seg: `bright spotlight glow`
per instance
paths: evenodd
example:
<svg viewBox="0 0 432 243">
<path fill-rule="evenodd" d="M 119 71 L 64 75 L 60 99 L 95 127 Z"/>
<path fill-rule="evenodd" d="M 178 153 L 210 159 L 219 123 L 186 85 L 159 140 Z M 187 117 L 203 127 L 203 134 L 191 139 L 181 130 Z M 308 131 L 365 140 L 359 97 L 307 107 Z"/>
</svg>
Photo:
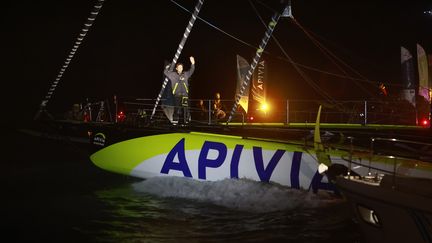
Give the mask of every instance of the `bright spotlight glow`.
<svg viewBox="0 0 432 243">
<path fill-rule="evenodd" d="M 267 103 L 262 103 L 260 107 L 261 110 L 265 112 L 267 112 L 269 109 L 269 107 Z"/>
</svg>

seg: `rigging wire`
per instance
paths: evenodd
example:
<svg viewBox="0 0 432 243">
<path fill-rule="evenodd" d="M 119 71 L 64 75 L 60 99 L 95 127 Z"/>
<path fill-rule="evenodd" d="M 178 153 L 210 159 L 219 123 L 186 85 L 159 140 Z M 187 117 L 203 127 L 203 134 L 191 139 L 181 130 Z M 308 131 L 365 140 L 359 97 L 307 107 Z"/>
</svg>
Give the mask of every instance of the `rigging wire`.
<svg viewBox="0 0 432 243">
<path fill-rule="evenodd" d="M 352 70 L 354 72 L 362 78 L 356 78 L 333 73 L 321 70 L 313 70 L 313 68 L 309 67 L 304 67 L 306 68 L 315 71 L 338 77 L 345 78 L 355 81 L 359 81 L 361 82 L 368 83 L 376 85 L 381 83 L 389 86 L 402 87 L 405 85 L 386 82 L 379 82 L 373 81 L 369 79 L 363 75 L 359 73 L 354 69 L 347 64 L 345 65 Z M 258 3 L 267 9 L 273 12 L 277 12 L 276 10 L 269 6 L 267 4 L 260 0 L 254 0 Z M 308 33 L 318 37 L 322 39 L 325 39 L 317 34 L 309 30 L 308 30 L 303 26 L 298 26 L 302 28 L 302 30 L 306 30 Z M 338 59 L 338 57 L 334 55 L 335 58 Z M 328 48 L 326 48 L 322 45 L 326 50 Z M 301 66 L 301 63 L 297 65 Z M 313 37 L 312 39 L 317 39 Z M 319 41 L 316 42 L 320 43 Z M 297 20 L 296 23 L 298 23 Z M 343 62 L 342 59 L 341 62 Z"/>
<path fill-rule="evenodd" d="M 201 21 L 215 29 L 224 34 L 243 44 L 244 44 L 256 50 L 259 48 L 242 40 L 236 37 L 235 36 L 230 34 L 216 26 L 207 21 L 199 16 L 197 16 L 197 19 L 201 20 Z M 189 13 L 193 13 L 192 12 L 183 6 L 178 3 L 174 0 L 169 0 L 173 3 L 185 11 Z"/>
<path fill-rule="evenodd" d="M 369 83 L 371 83 L 377 85 L 379 85 L 375 82 L 371 81 L 338 57 L 315 38 L 311 35 L 311 31 L 309 31 L 304 27 L 294 18 L 293 19 L 294 23 L 299 27 L 312 42 L 339 70 L 345 74 L 345 76 L 349 76 L 348 75 L 347 71 L 342 68 L 334 59 L 338 61 L 343 65 L 347 67 L 356 74 L 363 79 L 360 79 Z M 375 95 L 374 94 L 357 82 L 355 82 L 360 80 L 354 78 L 353 79 L 354 83 L 358 86 L 364 91 L 368 94 L 373 97 Z M 261 0 L 256 0 L 256 1 L 264 6 L 268 9 L 275 11 L 275 10 L 270 7 L 266 4 L 260 1 Z M 250 3 L 254 9 L 257 14 L 258 14 L 258 12 L 255 7 L 256 6 L 252 5 L 251 1 L 249 0 Z"/>
<path fill-rule="evenodd" d="M 363 79 L 351 77 L 350 76 L 338 74 L 312 67 L 302 64 L 295 62 L 291 59 L 290 59 L 283 57 L 274 55 L 268 51 L 264 51 L 264 53 L 274 57 L 280 60 L 302 67 L 302 68 L 321 73 L 334 76 L 337 77 L 342 78 L 364 82 L 376 84 L 376 82 L 371 81 Z M 241 43 L 255 50 L 259 48 L 258 47 L 251 44 L 245 41 L 244 41 L 237 37 L 225 31 L 201 17 L 198 16 L 197 19 L 198 19 L 216 30 Z M 191 13 L 193 13 L 192 12 L 174 0 L 169 0 L 173 3 L 186 12 Z M 392 84 L 387 84 L 390 85 Z"/>
<path fill-rule="evenodd" d="M 362 78 L 356 78 L 352 79 L 355 80 L 366 83 L 375 84 L 373 85 L 382 84 L 380 83 L 390 86 L 404 87 L 404 85 L 400 84 L 393 83 L 387 82 L 381 82 L 373 81 L 369 79 L 366 77 Z M 314 38 L 317 38 L 327 42 L 341 49 L 343 49 L 343 51 L 347 51 L 347 49 L 337 45 L 337 44 L 327 39 L 322 36 L 309 30 L 307 30 L 308 32 L 314 36 Z M 358 74 L 359 76 L 363 76 L 362 74 Z"/>
<path fill-rule="evenodd" d="M 348 64 L 338 57 L 322 44 L 307 31 L 296 19 L 293 19 L 295 24 L 303 31 L 316 46 L 330 61 L 334 63 L 335 66 L 345 74 L 348 75 L 348 73 L 333 59 L 335 59 L 348 68 L 363 79 L 368 80 L 368 79 L 353 68 Z M 373 96 L 375 95 L 357 82 L 353 82 L 364 91 L 370 95 Z"/>
<path fill-rule="evenodd" d="M 329 95 L 327 92 L 322 89 L 311 79 L 297 66 L 293 64 L 293 65 L 296 70 L 309 85 L 324 98 L 329 102 L 336 106 L 338 106 L 339 109 L 344 110 L 343 106 Z M 285 56 L 290 60 L 292 60 L 292 59 L 285 50 L 275 36 L 271 36 L 280 49 Z M 249 0 L 249 2 L 256 13 L 261 22 L 263 23 L 266 28 L 265 23 L 256 8 L 254 4 Z"/>
</svg>

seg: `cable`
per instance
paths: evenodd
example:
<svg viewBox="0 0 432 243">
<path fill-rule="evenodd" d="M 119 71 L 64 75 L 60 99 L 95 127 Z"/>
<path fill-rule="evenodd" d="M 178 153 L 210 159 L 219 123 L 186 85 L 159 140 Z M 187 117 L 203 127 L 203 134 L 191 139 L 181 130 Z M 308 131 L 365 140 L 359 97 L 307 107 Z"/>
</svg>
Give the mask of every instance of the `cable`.
<svg viewBox="0 0 432 243">
<path fill-rule="evenodd" d="M 258 49 L 257 47 L 246 42 L 236 37 L 235 36 L 228 33 L 218 27 L 214 25 L 202 18 L 198 16 L 197 18 L 205 23 L 210 26 L 222 33 L 232 38 L 237 41 L 250 47 L 256 50 L 257 49 Z M 173 3 L 185 11 L 189 13 L 191 13 L 192 12 L 175 1 L 173 0 L 169 0 Z"/>
<path fill-rule="evenodd" d="M 362 75 L 352 68 L 347 64 L 345 65 L 362 78 L 356 78 L 328 72 L 321 70 L 314 70 L 314 69 L 310 67 L 304 66 L 303 67 L 311 70 L 321 72 L 326 74 L 348 79 L 361 82 L 373 84 L 377 85 L 379 83 L 370 80 Z M 277 11 L 264 3 L 260 0 L 255 0 L 255 1 L 273 12 Z M 389 86 L 402 86 L 404 85 L 385 82 L 378 82 Z M 324 39 L 324 38 L 309 30 L 307 32 L 319 37 L 319 38 Z M 307 29 L 302 26 L 301 27 L 305 30 Z M 302 66 L 301 64 L 297 64 L 297 65 Z M 326 48 L 322 45 L 324 48 L 328 50 L 327 48 Z M 337 58 L 335 55 L 333 57 Z"/>
<path fill-rule="evenodd" d="M 296 70 L 311 87 L 328 101 L 339 108 L 339 109 L 344 110 L 343 106 L 342 106 L 326 92 L 323 90 L 312 80 L 297 66 L 293 64 L 293 65 Z M 271 36 L 286 57 L 290 60 L 292 60 L 292 59 L 285 50 L 275 36 Z M 249 0 L 249 2 L 260 20 L 266 28 L 265 23 L 253 3 Z"/>
<path fill-rule="evenodd" d="M 332 62 L 333 62 L 336 67 L 345 74 L 345 77 L 348 77 L 352 80 L 361 88 L 367 93 L 372 96 L 374 95 L 370 92 L 370 91 L 366 89 L 361 85 L 356 82 L 357 81 L 361 81 L 376 84 L 378 83 L 374 82 L 373 82 L 369 80 L 342 60 L 339 58 L 309 33 L 311 32 L 305 29 L 297 20 L 293 18 L 294 23 L 298 26 L 323 54 Z M 348 74 L 336 61 L 332 59 L 332 57 L 334 58 L 355 73 L 361 77 L 363 79 L 352 78 L 348 76 Z M 275 11 L 274 9 L 270 8 L 270 7 L 259 0 L 255 0 L 259 3 L 269 9 L 273 11 Z M 258 14 L 258 12 L 253 4 L 250 2 L 256 13 Z M 344 77 L 343 75 L 334 75 L 337 76 Z"/>
<path fill-rule="evenodd" d="M 344 75 L 334 73 L 305 65 L 295 62 L 291 59 L 289 59 L 279 56 L 274 55 L 268 51 L 264 51 L 264 53 L 274 57 L 280 60 L 285 61 L 291 64 L 294 64 L 303 68 L 306 69 L 337 77 L 342 78 L 364 82 L 376 84 L 376 83 L 371 81 L 352 77 Z M 215 25 L 206 20 L 201 17 L 198 16 L 197 19 L 201 20 L 203 22 L 216 30 L 241 43 L 255 50 L 259 48 L 255 46 L 229 33 L 228 33 Z M 191 13 L 193 13 L 191 11 L 186 8 L 175 1 L 173 0 L 169 0 L 173 3 L 186 12 Z"/>
<path fill-rule="evenodd" d="M 336 61 L 332 59 L 332 57 L 348 68 L 359 76 L 366 80 L 368 80 L 366 77 L 361 74 L 360 73 L 345 62 L 339 58 L 333 53 L 310 34 L 296 19 L 293 19 L 295 24 L 302 30 L 317 47 L 327 58 L 335 64 L 335 66 L 345 74 L 348 75 L 348 74 Z M 372 96 L 375 96 L 371 92 L 358 83 L 353 80 L 357 86 L 361 88 L 367 93 Z"/>
</svg>

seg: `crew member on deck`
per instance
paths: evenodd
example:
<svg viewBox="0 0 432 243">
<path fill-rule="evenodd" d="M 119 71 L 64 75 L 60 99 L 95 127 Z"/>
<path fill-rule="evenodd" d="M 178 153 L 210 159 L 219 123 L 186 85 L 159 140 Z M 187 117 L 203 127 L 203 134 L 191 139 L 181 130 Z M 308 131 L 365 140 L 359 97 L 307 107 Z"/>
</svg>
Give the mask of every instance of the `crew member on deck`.
<svg viewBox="0 0 432 243">
<path fill-rule="evenodd" d="M 221 101 L 220 93 L 218 91 L 215 95 L 215 98 L 213 106 L 214 110 L 213 112 L 216 120 L 223 119 L 226 117 L 226 114 L 224 110 L 224 107 Z"/>
<path fill-rule="evenodd" d="M 190 58 L 191 66 L 188 71 L 183 72 L 183 64 L 178 62 L 175 66 L 175 70 L 173 72 L 174 66 L 167 65 L 164 74 L 170 79 L 172 87 L 172 91 L 174 96 L 175 104 L 173 122 L 174 126 L 179 122 L 179 118 L 182 113 L 184 123 L 188 123 L 190 121 L 190 117 L 188 109 L 189 103 L 188 99 L 189 87 L 188 81 L 194 71 L 195 67 L 195 59 L 191 56 Z"/>
<path fill-rule="evenodd" d="M 198 117 L 197 115 L 198 121 L 203 121 L 208 120 L 208 110 L 205 104 L 204 100 L 200 99 L 198 103 Z"/>
</svg>

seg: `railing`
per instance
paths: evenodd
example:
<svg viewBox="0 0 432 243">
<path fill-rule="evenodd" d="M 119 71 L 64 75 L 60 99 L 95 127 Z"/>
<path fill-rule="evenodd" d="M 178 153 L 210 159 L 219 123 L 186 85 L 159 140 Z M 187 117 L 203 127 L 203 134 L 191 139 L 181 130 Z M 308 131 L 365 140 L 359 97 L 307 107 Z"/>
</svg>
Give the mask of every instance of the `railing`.
<svg viewBox="0 0 432 243">
<path fill-rule="evenodd" d="M 371 124 L 416 125 L 416 111 L 410 105 L 405 102 L 391 102 L 355 100 L 351 101 L 340 101 L 337 107 L 319 100 L 275 100 L 268 102 L 269 110 L 264 110 L 257 106 L 255 107 L 251 106 L 247 114 L 243 109 L 239 107 L 232 121 L 243 123 L 249 122 L 270 123 L 282 123 L 286 124 L 299 123 L 314 123 L 316 118 L 319 105 L 323 105 L 321 116 L 321 123 L 330 123 Z M 112 113 L 106 121 L 124 122 L 127 120 L 139 119 L 143 118 L 148 119 L 152 111 L 155 99 L 129 98 L 118 98 L 113 101 L 106 101 L 104 111 Z M 212 124 L 225 122 L 233 105 L 234 100 L 221 100 L 222 105 L 225 116 L 216 117 L 213 100 L 205 99 L 189 99 L 189 110 L 192 121 L 201 123 Z M 162 110 L 163 105 L 159 105 L 153 120 L 167 120 Z M 98 108 L 92 106 L 93 114 L 97 114 Z M 124 117 L 119 117 L 119 112 L 123 112 Z M 198 106 L 201 101 L 203 106 Z M 95 122 L 95 117 L 90 120 Z M 165 102 L 162 98 L 161 103 Z M 95 101 L 94 104 L 100 104 Z"/>
<path fill-rule="evenodd" d="M 226 121 L 228 117 L 228 106 L 224 104 L 230 104 L 234 101 L 222 100 L 220 101 L 223 103 L 222 110 L 224 115 L 217 116 L 216 111 L 214 107 L 214 102 L 211 100 L 204 100 L 191 99 L 189 102 L 188 111 L 193 122 L 211 125 L 211 124 L 222 123 Z M 149 118 L 148 116 L 152 110 L 152 105 L 153 99 L 136 99 L 133 101 L 123 101 L 118 109 L 120 111 L 124 111 L 129 118 L 126 118 L 126 120 L 131 121 L 135 117 L 139 116 Z M 163 120 L 167 120 L 163 112 L 163 106 L 159 106 L 153 118 L 153 120 L 159 121 Z M 244 112 L 237 112 L 234 116 L 233 122 L 237 122 L 246 123 L 246 117 Z M 170 106 L 166 106 L 172 109 L 180 107 Z M 162 98 L 162 104 L 164 101 Z M 202 103 L 200 106 L 200 102 Z"/>
<path fill-rule="evenodd" d="M 396 176 L 398 175 L 397 170 L 398 162 L 403 161 L 406 163 L 413 163 L 413 167 L 416 167 L 418 162 L 432 162 L 432 143 L 427 143 L 415 141 L 392 138 L 382 138 L 379 137 L 371 139 L 369 154 L 368 175 L 365 179 L 372 179 L 379 182 L 382 177 L 377 173 L 372 177 L 371 169 L 392 174 L 393 182 L 393 188 L 396 184 Z M 392 171 L 372 167 L 372 161 L 377 154 L 380 158 L 393 159 L 392 167 Z M 348 178 L 351 178 L 353 151 L 353 138 L 349 136 L 350 144 L 350 150 L 348 162 Z M 379 151 L 377 148 L 377 143 L 379 143 Z"/>
<path fill-rule="evenodd" d="M 393 138 L 381 138 L 371 138 L 371 145 L 370 150 L 371 156 L 376 154 L 389 156 L 393 156 L 399 158 L 408 158 L 420 160 L 432 160 L 432 144 L 430 143 L 420 142 L 416 141 L 399 139 Z M 376 148 L 378 142 L 384 142 L 379 144 L 379 152 Z"/>
</svg>

